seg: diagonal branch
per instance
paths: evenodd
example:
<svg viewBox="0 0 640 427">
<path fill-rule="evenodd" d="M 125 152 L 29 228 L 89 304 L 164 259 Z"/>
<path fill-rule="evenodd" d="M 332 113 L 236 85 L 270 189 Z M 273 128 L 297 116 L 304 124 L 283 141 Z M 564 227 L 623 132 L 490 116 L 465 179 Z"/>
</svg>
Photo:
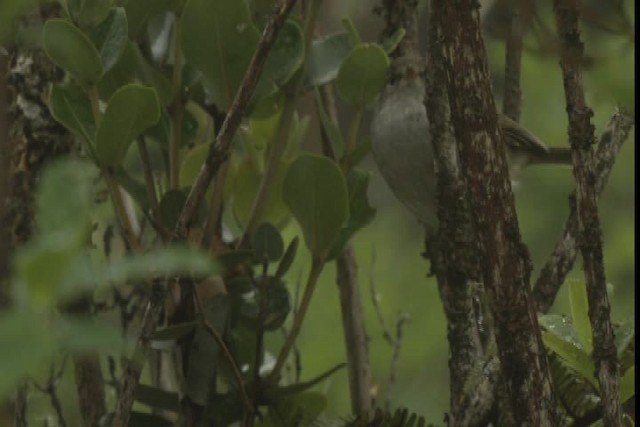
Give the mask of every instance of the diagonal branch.
<svg viewBox="0 0 640 427">
<path fill-rule="evenodd" d="M 176 225 L 175 236 L 176 240 L 182 240 L 186 237 L 190 224 L 201 204 L 207 189 L 223 163 L 225 162 L 229 154 L 234 135 L 239 127 L 244 111 L 252 95 L 261 75 L 269 53 L 275 42 L 277 35 L 297 0 L 286 0 L 271 17 L 263 32 L 259 43 L 246 72 L 241 85 L 233 101 L 219 132 L 215 142 L 210 148 L 205 161 L 190 191 Z"/>
</svg>

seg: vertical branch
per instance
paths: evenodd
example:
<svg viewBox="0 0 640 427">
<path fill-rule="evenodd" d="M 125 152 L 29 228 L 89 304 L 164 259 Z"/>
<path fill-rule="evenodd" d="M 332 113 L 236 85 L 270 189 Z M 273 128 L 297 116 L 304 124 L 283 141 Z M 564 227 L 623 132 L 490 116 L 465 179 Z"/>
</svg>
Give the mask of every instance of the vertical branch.
<svg viewBox="0 0 640 427">
<path fill-rule="evenodd" d="M 574 263 L 577 255 L 578 215 L 576 210 L 575 193 L 570 196 L 570 214 L 565 223 L 563 233 L 548 260 L 542 268 L 533 288 L 533 294 L 538 310 L 545 313 L 551 308 L 560 287 Z M 595 189 L 596 193 L 600 194 L 604 188 L 617 156 L 634 123 L 634 119 L 629 114 L 622 112 L 615 112 L 609 122 L 607 128 L 600 137 L 600 142 L 594 156 L 596 180 Z"/>
<path fill-rule="evenodd" d="M 358 416 L 372 415 L 371 379 L 371 371 L 369 361 L 368 343 L 369 339 L 365 327 L 358 281 L 358 269 L 355 252 L 352 242 L 349 240 L 336 260 L 336 283 L 338 287 L 347 360 L 347 367 L 350 391 L 351 407 L 354 414 Z M 330 86 L 324 86 L 322 90 L 323 102 L 332 121 L 338 126 L 338 119 L 334 98 Z M 338 160 L 325 129 L 321 125 L 321 137 L 324 156 Z M 321 108 L 317 103 L 316 108 Z"/>
<path fill-rule="evenodd" d="M 498 126 L 497 114 L 490 84 L 485 48 L 480 29 L 478 3 L 470 0 L 443 1 L 433 1 L 434 16 L 441 22 L 442 34 L 441 44 L 444 55 L 452 120 L 458 145 L 462 173 L 467 183 L 473 214 L 474 234 L 481 246 L 482 277 L 495 323 L 496 344 L 516 425 L 556 425 L 558 419 L 555 398 L 552 392 L 545 352 L 529 287 L 530 265 L 526 248 L 521 240 L 507 168 L 504 137 Z"/>
<path fill-rule="evenodd" d="M 610 316 L 610 307 L 606 290 L 606 280 L 604 268 L 601 231 L 597 205 L 596 177 L 594 167 L 592 146 L 595 141 L 594 128 L 590 120 L 593 114 L 585 100 L 580 63 L 583 57 L 584 47 L 581 41 L 578 26 L 578 3 L 574 0 L 561 1 L 555 0 L 554 5 L 558 33 L 561 41 L 561 63 L 569 123 L 569 137 L 572 150 L 573 170 L 576 181 L 576 204 L 579 228 L 579 246 L 582 257 L 587 289 L 589 308 L 588 312 L 592 328 L 593 340 L 593 357 L 599 382 L 605 425 L 610 426 L 622 425 L 619 392 L 619 380 L 618 363 L 613 331 Z"/>
<path fill-rule="evenodd" d="M 518 123 L 521 112 L 521 105 L 522 95 L 520 83 L 523 28 L 522 20 L 518 4 L 514 2 L 513 7 L 510 27 L 506 41 L 505 74 L 505 90 L 503 102 L 503 113 Z"/>
<path fill-rule="evenodd" d="M 347 359 L 347 363 L 352 411 L 358 416 L 372 415 L 371 378 L 371 371 L 369 363 L 368 338 L 365 327 L 360 296 L 357 264 L 353 245 L 350 240 L 336 260 L 336 282 L 338 286 Z"/>
<path fill-rule="evenodd" d="M 477 387 L 473 380 L 482 378 L 483 349 L 478 327 L 478 314 L 474 312 L 473 287 L 471 280 L 480 278 L 478 248 L 469 237 L 473 232 L 467 188 L 459 166 L 455 138 L 451 127 L 449 101 L 446 91 L 446 73 L 441 43 L 443 36 L 442 24 L 432 12 L 430 19 L 429 48 L 430 62 L 428 68 L 426 106 L 434 152 L 437 178 L 438 216 L 440 227 L 436 236 L 427 236 L 426 254 L 429 258 L 438 283 L 440 296 L 447 320 L 448 338 L 450 352 L 449 365 L 450 391 L 449 426 L 468 426 L 471 421 L 480 422 L 486 418 L 492 406 L 494 393 L 494 384 L 490 383 L 483 387 Z"/>
</svg>

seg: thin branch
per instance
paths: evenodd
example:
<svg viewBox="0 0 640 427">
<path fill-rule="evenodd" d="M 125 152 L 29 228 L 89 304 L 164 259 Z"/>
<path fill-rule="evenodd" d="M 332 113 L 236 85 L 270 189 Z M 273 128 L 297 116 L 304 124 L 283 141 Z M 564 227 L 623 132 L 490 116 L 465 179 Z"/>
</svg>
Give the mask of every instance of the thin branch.
<svg viewBox="0 0 640 427">
<path fill-rule="evenodd" d="M 578 29 L 578 1 L 566 1 L 554 0 L 554 7 L 558 32 L 561 42 L 561 62 L 569 123 L 569 133 L 573 162 L 573 170 L 576 182 L 576 206 L 578 215 L 580 247 L 586 283 L 589 308 L 588 313 L 591 324 L 593 339 L 593 350 L 592 354 L 599 382 L 604 424 L 608 426 L 622 426 L 621 412 L 618 360 L 610 316 L 610 306 L 606 289 L 606 279 L 604 267 L 601 230 L 597 204 L 596 177 L 594 167 L 592 146 L 595 141 L 594 127 L 591 123 L 592 111 L 586 104 L 580 64 L 584 49 Z"/>
<path fill-rule="evenodd" d="M 194 285 L 193 290 L 193 296 L 200 312 L 200 321 L 203 326 L 213 337 L 222 350 L 225 357 L 230 366 L 240 392 L 245 410 L 245 417 L 254 413 L 253 408 L 245 387 L 240 370 L 228 347 L 221 336 L 206 318 L 203 304 L 199 296 L 198 287 Z"/>
<path fill-rule="evenodd" d="M 169 146 L 169 189 L 177 189 L 179 185 L 180 150 L 182 133 L 183 113 L 184 106 L 182 82 L 182 63 L 181 40 L 181 16 L 175 15 L 173 24 L 174 50 L 172 85 L 174 93 L 173 101 L 170 107 L 171 121 L 171 126 Z"/>
<path fill-rule="evenodd" d="M 218 172 L 221 165 L 228 157 L 235 134 L 239 126 L 245 109 L 255 89 L 269 53 L 275 42 L 277 35 L 297 0 L 286 0 L 271 17 L 262 34 L 260 41 L 220 130 L 215 142 L 210 148 L 205 161 L 191 189 L 176 225 L 175 236 L 176 240 L 183 240 L 187 235 L 189 227 L 203 200 L 207 189 L 211 182 Z"/>
<path fill-rule="evenodd" d="M 58 386 L 62 378 L 66 364 L 67 357 L 65 356 L 59 370 L 54 370 L 54 366 L 53 363 L 50 367 L 49 376 L 46 383 L 43 385 L 38 384 L 35 380 L 32 382 L 37 390 L 49 396 L 50 402 L 57 416 L 58 424 L 62 427 L 66 427 L 67 423 L 63 413 L 62 404 L 57 392 Z"/>
<path fill-rule="evenodd" d="M 399 317 L 396 323 L 395 337 L 393 340 L 393 352 L 390 365 L 387 383 L 384 407 L 385 407 L 385 411 L 389 411 L 390 407 L 393 388 L 396 382 L 399 359 L 402 346 L 403 332 L 403 327 L 406 322 L 411 320 L 409 313 L 400 313 Z"/>
<path fill-rule="evenodd" d="M 141 136 L 135 141 L 139 152 L 146 188 L 151 210 L 151 217 L 157 222 L 159 222 L 159 205 L 155 183 L 148 150 L 146 142 L 143 136 Z"/>
<path fill-rule="evenodd" d="M 375 249 L 372 250 L 371 264 L 371 268 L 369 284 L 369 290 L 372 302 L 373 307 L 377 317 L 383 333 L 383 337 L 390 346 L 394 346 L 394 339 L 390 329 L 387 324 L 379 304 L 379 298 L 378 293 L 375 288 L 375 283 L 373 267 L 375 266 L 375 262 L 376 256 Z"/>
<path fill-rule="evenodd" d="M 550 309 L 561 286 L 574 264 L 577 256 L 578 216 L 576 208 L 574 191 L 570 197 L 570 213 L 565 223 L 562 235 L 549 258 L 542 268 L 533 288 L 533 296 L 537 305 L 538 311 L 545 313 Z M 633 117 L 624 112 L 616 111 L 611 118 L 607 127 L 600 138 L 600 142 L 594 156 L 596 181 L 595 190 L 598 195 L 603 191 L 618 154 L 623 144 L 627 139 L 634 122 Z"/>
</svg>

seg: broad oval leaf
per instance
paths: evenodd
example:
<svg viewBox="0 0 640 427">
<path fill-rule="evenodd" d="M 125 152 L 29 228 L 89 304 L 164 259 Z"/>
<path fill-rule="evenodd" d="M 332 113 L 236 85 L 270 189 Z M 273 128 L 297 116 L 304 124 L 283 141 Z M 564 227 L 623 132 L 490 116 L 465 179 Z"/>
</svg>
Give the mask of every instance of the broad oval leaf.
<svg viewBox="0 0 640 427">
<path fill-rule="evenodd" d="M 337 77 L 340 66 L 351 50 L 351 44 L 347 32 L 340 32 L 312 42 L 309 54 L 308 77 L 309 81 L 315 85 L 322 85 L 328 83 Z"/>
<path fill-rule="evenodd" d="M 227 111 L 240 85 L 260 38 L 259 31 L 252 22 L 251 15 L 246 2 L 235 0 L 189 0 L 184 9 L 181 22 L 182 34 L 181 38 L 184 56 L 190 62 L 203 74 L 205 84 L 210 91 L 213 100 L 220 109 Z"/>
<path fill-rule="evenodd" d="M 181 187 L 189 186 L 193 184 L 198 175 L 201 168 L 205 161 L 211 144 L 201 144 L 197 145 L 187 152 L 180 166 L 179 177 L 179 183 Z"/>
<path fill-rule="evenodd" d="M 349 195 L 349 218 L 346 224 L 342 229 L 329 255 L 329 260 L 339 256 L 348 240 L 359 230 L 368 224 L 374 218 L 376 211 L 370 204 L 367 196 L 370 174 L 356 169 L 352 169 L 347 176 L 347 184 Z"/>
<path fill-rule="evenodd" d="M 113 2 L 112 0 L 65 0 L 66 8 L 73 21 L 80 27 L 85 29 L 93 27 L 103 21 L 109 12 L 110 9 Z"/>
<path fill-rule="evenodd" d="M 233 196 L 232 205 L 233 213 L 236 220 L 240 225 L 244 226 L 248 220 L 262 177 L 262 175 L 251 162 L 247 160 L 243 160 L 238 166 L 232 179 L 231 186 Z M 271 190 L 268 192 L 264 210 L 262 216 L 257 220 L 260 222 L 269 222 L 278 227 L 284 226 L 290 217 L 288 210 L 282 199 L 282 188 L 285 175 L 288 165 L 285 161 L 280 161 L 276 171 Z"/>
<path fill-rule="evenodd" d="M 373 44 L 360 44 L 351 51 L 340 67 L 336 81 L 336 88 L 341 98 L 348 103 L 355 107 L 362 108 L 374 100 L 383 88 L 385 83 L 387 70 L 389 66 L 389 59 L 386 53 L 380 46 Z"/>
<path fill-rule="evenodd" d="M 113 94 L 109 101 L 101 123 L 98 129 L 96 139 L 96 156 L 103 166 L 114 167 L 121 163 L 131 142 L 142 132 L 157 122 L 160 116 L 160 109 L 158 100 L 155 90 L 138 84 L 130 84 L 122 87 Z"/>
<path fill-rule="evenodd" d="M 278 229 L 270 223 L 263 223 L 258 226 L 253 235 L 252 242 L 252 246 L 255 253 L 259 260 L 269 262 L 278 260 L 283 255 L 284 249 L 284 243 Z"/>
<path fill-rule="evenodd" d="M 91 31 L 91 39 L 99 52 L 103 68 L 103 72 L 109 71 L 118 61 L 124 51 L 128 41 L 127 18 L 124 10 L 121 6 L 111 10 L 107 18 Z"/>
<path fill-rule="evenodd" d="M 301 28 L 294 20 L 287 20 L 280 31 L 273 47 L 265 63 L 264 70 L 254 92 L 253 98 L 256 99 L 269 96 L 273 94 L 290 79 L 302 64 L 305 56 L 304 36 Z"/>
<path fill-rule="evenodd" d="M 59 84 L 52 87 L 49 98 L 49 108 L 52 115 L 55 119 L 86 142 L 90 143 L 90 150 L 93 151 L 95 142 L 95 133 L 96 129 L 90 101 L 84 90 L 75 84 L 69 83 L 67 84 Z"/>
<path fill-rule="evenodd" d="M 43 44 L 45 52 L 54 63 L 67 71 L 84 84 L 94 84 L 99 81 L 103 70 L 99 53 L 89 38 L 85 36 L 82 32 L 67 21 L 60 19 L 50 19 L 45 24 L 43 28 Z"/>
<path fill-rule="evenodd" d="M 286 174 L 283 185 L 283 199 L 300 225 L 307 245 L 313 256 L 319 259 L 325 258 L 349 216 L 348 193 L 344 177 L 336 163 L 325 157 L 313 154 L 303 154 L 292 163 Z"/>
</svg>

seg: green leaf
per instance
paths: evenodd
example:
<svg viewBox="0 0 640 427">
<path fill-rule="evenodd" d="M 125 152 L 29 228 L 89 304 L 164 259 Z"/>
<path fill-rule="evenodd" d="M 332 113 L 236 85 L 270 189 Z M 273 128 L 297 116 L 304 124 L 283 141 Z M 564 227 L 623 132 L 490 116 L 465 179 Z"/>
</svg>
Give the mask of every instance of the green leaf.
<svg viewBox="0 0 640 427">
<path fill-rule="evenodd" d="M 65 20 L 59 19 L 50 19 L 45 24 L 43 28 L 43 44 L 45 52 L 54 63 L 67 71 L 84 84 L 95 84 L 100 80 L 103 70 L 99 53 L 91 41 L 81 31 Z"/>
<path fill-rule="evenodd" d="M 174 412 L 180 412 L 180 400 L 178 394 L 174 392 L 170 392 L 159 388 L 144 384 L 138 384 L 134 392 L 135 396 L 135 400 L 156 409 L 166 410 Z"/>
<path fill-rule="evenodd" d="M 389 59 L 387 55 L 380 46 L 373 44 L 362 44 L 355 47 L 350 53 L 341 65 L 336 81 L 336 88 L 338 93 L 343 100 L 353 106 L 359 108 L 363 108 L 373 101 L 383 88 L 385 84 L 387 70 L 389 66 Z"/>
<path fill-rule="evenodd" d="M 174 90 L 171 81 L 162 70 L 148 63 L 137 47 L 135 50 L 137 61 L 137 73 L 140 80 L 147 85 L 152 86 L 156 91 L 161 104 L 167 108 L 172 103 L 174 95 Z"/>
<path fill-rule="evenodd" d="M 347 222 L 340 232 L 339 236 L 334 244 L 328 259 L 332 259 L 339 256 L 348 240 L 359 230 L 371 222 L 377 212 L 369 203 L 367 193 L 370 178 L 370 174 L 356 169 L 352 169 L 347 176 L 347 184 L 349 195 L 349 210 L 350 214 Z"/>
<path fill-rule="evenodd" d="M 352 49 L 348 34 L 345 32 L 339 32 L 320 39 L 314 40 L 311 45 L 309 56 L 309 63 L 307 68 L 308 78 L 311 84 L 320 86 L 328 83 L 336 78 L 341 65 Z"/>
<path fill-rule="evenodd" d="M 269 282 L 260 294 L 260 298 L 265 298 L 264 313 L 265 316 L 263 325 L 266 330 L 273 331 L 278 330 L 283 324 L 291 310 L 291 299 L 289 291 L 283 282 L 279 280 L 269 280 Z"/>
<path fill-rule="evenodd" d="M 72 83 L 65 84 L 57 84 L 52 87 L 49 99 L 49 108 L 52 115 L 56 120 L 70 130 L 84 141 L 88 143 L 88 148 L 92 151 L 94 150 L 96 125 L 92 113 L 91 104 L 89 99 L 84 90 L 77 85 Z"/>
<path fill-rule="evenodd" d="M 382 46 L 384 50 L 387 54 L 391 54 L 402 40 L 406 34 L 406 30 L 403 28 L 398 28 L 390 37 L 386 39 L 382 42 Z"/>
<path fill-rule="evenodd" d="M 231 187 L 233 196 L 232 203 L 233 213 L 236 220 L 243 227 L 248 220 L 263 175 L 256 168 L 255 163 L 245 159 L 238 166 L 232 178 Z M 280 161 L 277 167 L 271 188 L 267 195 L 264 211 L 258 222 L 268 222 L 273 224 L 277 227 L 281 227 L 285 225 L 290 216 L 286 206 L 282 199 L 282 189 L 284 178 L 288 165 L 285 161 Z"/>
<path fill-rule="evenodd" d="M 336 163 L 325 157 L 311 154 L 303 154 L 292 163 L 288 170 L 283 183 L 283 199 L 300 225 L 307 245 L 313 256 L 320 260 L 325 258 L 339 234 L 349 215 L 348 192 L 344 177 Z"/>
<path fill-rule="evenodd" d="M 615 329 L 615 341 L 621 372 L 623 372 L 635 363 L 635 324 L 633 318 L 629 318 Z"/>
<path fill-rule="evenodd" d="M 275 274 L 275 278 L 278 279 L 282 278 L 284 276 L 291 266 L 295 257 L 299 243 L 299 239 L 297 235 L 290 243 L 285 252 L 279 264 Z"/>
<path fill-rule="evenodd" d="M 179 182 L 181 187 L 191 186 L 197 177 L 201 168 L 205 161 L 211 144 L 199 144 L 188 151 L 184 157 L 180 166 L 179 177 Z"/>
<path fill-rule="evenodd" d="M 284 251 L 284 244 L 280 233 L 276 227 L 269 223 L 261 223 L 256 229 L 253 235 L 252 242 L 252 247 L 258 259 L 270 262 L 278 260 L 282 255 Z"/>
<path fill-rule="evenodd" d="M 593 385 L 597 389 L 598 383 L 594 376 L 595 368 L 589 355 L 579 348 L 564 340 L 560 336 L 548 331 L 542 331 L 542 337 L 545 345 L 562 359 L 567 366 L 574 370 Z"/>
<path fill-rule="evenodd" d="M 585 283 L 580 281 L 569 281 L 569 293 L 571 309 L 573 324 L 586 352 L 590 354 L 593 348 L 591 327 L 588 312 L 588 300 Z"/>
<path fill-rule="evenodd" d="M 205 84 L 210 91 L 214 103 L 224 112 L 228 109 L 240 85 L 260 38 L 259 31 L 252 22 L 251 15 L 246 2 L 234 0 L 188 0 L 182 15 L 182 45 L 185 58 L 202 72 Z"/>
<path fill-rule="evenodd" d="M 350 45 L 354 47 L 362 43 L 361 38 L 353 22 L 349 16 L 346 16 L 341 19 L 341 22 L 347 33 L 349 37 Z"/>
<path fill-rule="evenodd" d="M 292 20 L 287 20 L 280 31 L 273 48 L 271 50 L 265 64 L 263 72 L 254 92 L 253 99 L 263 98 L 273 94 L 288 81 L 301 66 L 305 57 L 304 36 L 302 30 L 296 22 Z"/>
<path fill-rule="evenodd" d="M 112 0 L 66 0 L 65 2 L 66 10 L 76 24 L 83 29 L 90 28 L 103 21 L 107 16 L 112 4 Z"/>
<path fill-rule="evenodd" d="M 157 122 L 160 116 L 160 108 L 155 90 L 138 84 L 129 84 L 118 89 L 109 100 L 104 116 L 97 132 L 96 143 L 96 155 L 103 166 L 115 167 L 121 163 L 131 142 L 142 132 Z"/>
<path fill-rule="evenodd" d="M 98 85 L 99 94 L 101 99 L 109 99 L 118 88 L 134 81 L 138 66 L 136 49 L 131 42 L 127 42 L 118 60 L 108 72 L 104 73 Z"/>
<path fill-rule="evenodd" d="M 128 43 L 127 18 L 124 10 L 121 6 L 112 9 L 107 18 L 91 31 L 91 39 L 99 52 L 104 73 L 113 68 L 118 61 Z"/>
<path fill-rule="evenodd" d="M 624 403 L 633 396 L 635 395 L 635 366 L 631 366 L 623 375 L 620 381 L 620 402 Z"/>
</svg>

